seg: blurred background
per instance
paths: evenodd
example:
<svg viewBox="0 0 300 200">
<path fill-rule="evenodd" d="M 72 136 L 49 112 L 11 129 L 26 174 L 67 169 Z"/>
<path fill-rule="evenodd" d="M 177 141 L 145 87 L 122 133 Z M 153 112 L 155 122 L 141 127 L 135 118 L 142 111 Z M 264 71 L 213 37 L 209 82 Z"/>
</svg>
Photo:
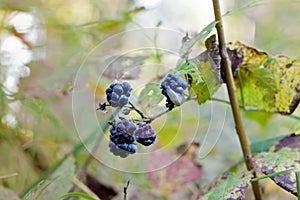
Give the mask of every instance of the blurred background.
<svg viewBox="0 0 300 200">
<path fill-rule="evenodd" d="M 8 188 L 21 196 L 68 152 L 72 150 L 86 136 L 75 126 L 73 111 L 79 112 L 87 108 L 93 110 L 93 113 L 82 113 L 85 122 L 80 129 L 90 133 L 95 127 L 89 119 L 96 116 L 99 123 L 107 118 L 108 114 L 94 112 L 98 103 L 105 101 L 105 88 L 118 77 L 107 75 L 99 81 L 97 73 L 106 71 L 97 59 L 90 62 L 91 54 L 102 41 L 112 40 L 114 44 L 105 44 L 109 51 L 101 51 L 100 57 L 110 58 L 119 54 L 118 50 L 128 45 L 128 41 L 108 39 L 113 35 L 143 28 L 158 28 L 175 32 L 177 40 L 187 32 L 193 36 L 215 19 L 211 1 L 181 0 L 112 0 L 108 1 L 100 0 L 50 0 L 46 1 L 32 0 L 0 0 L 0 104 L 0 182 L 3 187 Z M 230 109 L 225 103 L 209 102 L 199 106 L 194 101 L 185 105 L 181 109 L 175 110 L 153 124 L 158 133 L 158 139 L 151 151 L 168 144 L 167 151 L 152 158 L 158 163 L 168 157 L 177 155 L 183 145 L 195 142 L 196 146 L 189 146 L 194 159 L 180 163 L 186 167 L 191 162 L 196 163 L 189 168 L 196 176 L 178 179 L 178 174 L 163 169 L 152 173 L 124 173 L 131 162 L 116 158 L 110 153 L 100 154 L 108 151 L 107 140 L 103 140 L 105 150 L 99 148 L 96 158 L 88 167 L 88 171 L 98 184 L 98 188 L 111 188 L 106 199 L 121 199 L 123 194 L 123 188 L 129 179 L 128 199 L 196 199 L 200 189 L 215 177 L 228 169 L 233 163 L 237 163 L 241 157 L 240 148 L 236 135 Z M 223 0 L 222 4 L 227 42 L 239 41 L 267 52 L 272 55 L 284 55 L 298 59 L 300 55 L 299 14 L 300 2 L 295 0 Z M 243 113 L 244 120 L 249 139 L 253 142 L 281 135 L 290 134 L 300 129 L 299 119 L 275 114 L 249 111 Z M 162 61 L 171 68 L 175 67 L 176 59 L 163 59 L 151 51 L 147 57 L 136 62 L 152 66 L 151 70 Z M 278 188 L 270 181 L 265 186 L 265 199 L 294 199 L 284 191 Z M 95 74 L 85 77 L 83 82 L 74 79 L 81 69 L 96 63 L 100 64 Z M 75 156 L 77 170 L 84 163 L 91 149 L 87 144 L 87 151 L 83 150 Z M 147 168 L 151 161 L 133 157 L 131 161 L 137 165 L 128 167 L 133 170 L 137 167 Z M 81 89 L 95 98 L 86 98 L 78 92 L 72 108 L 72 93 Z M 205 146 L 211 151 L 198 155 L 193 153 L 198 144 Z M 132 83 L 137 86 L 146 84 L 142 76 L 135 76 Z M 215 96 L 227 100 L 226 90 L 223 86 Z M 199 54 L 203 48 L 200 43 L 195 55 Z M 293 115 L 300 117 L 299 107 Z M 171 169 L 176 171 L 181 165 L 177 165 Z M 150 105 L 142 105 L 146 111 Z M 163 173 L 170 173 L 172 177 L 168 177 Z M 180 131 L 177 122 L 181 120 Z M 148 69 L 141 67 L 142 72 Z M 94 59 L 97 53 L 92 53 Z"/>
</svg>

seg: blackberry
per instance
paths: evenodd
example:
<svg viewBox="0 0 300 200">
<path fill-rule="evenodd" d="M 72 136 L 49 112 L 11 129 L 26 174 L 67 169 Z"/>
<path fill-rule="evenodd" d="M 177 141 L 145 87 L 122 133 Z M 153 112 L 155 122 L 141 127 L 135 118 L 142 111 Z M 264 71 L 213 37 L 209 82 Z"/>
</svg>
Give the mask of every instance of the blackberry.
<svg viewBox="0 0 300 200">
<path fill-rule="evenodd" d="M 183 103 L 184 99 L 183 93 L 184 91 L 188 86 L 187 82 L 183 80 L 179 79 L 179 77 L 173 74 L 168 74 L 166 78 L 164 80 L 161 85 L 162 93 L 167 99 L 166 107 L 170 110 L 172 110 L 176 104 L 176 106 L 180 106 Z"/>
<path fill-rule="evenodd" d="M 156 138 L 156 134 L 152 128 L 150 124 L 146 124 L 138 123 L 138 128 L 135 132 L 136 141 L 141 144 L 145 146 L 148 146 L 154 143 Z"/>
<path fill-rule="evenodd" d="M 125 82 L 121 83 L 115 83 L 110 85 L 106 90 L 106 95 L 108 103 L 113 107 L 122 107 L 127 104 L 128 104 L 128 98 L 130 97 L 130 93 L 132 89 L 129 83 Z"/>
</svg>

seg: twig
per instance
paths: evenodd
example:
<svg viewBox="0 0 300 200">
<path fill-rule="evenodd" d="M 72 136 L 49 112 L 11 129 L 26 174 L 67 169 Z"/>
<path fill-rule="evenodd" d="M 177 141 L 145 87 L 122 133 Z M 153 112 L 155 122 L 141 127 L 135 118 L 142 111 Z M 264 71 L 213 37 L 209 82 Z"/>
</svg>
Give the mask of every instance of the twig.
<svg viewBox="0 0 300 200">
<path fill-rule="evenodd" d="M 100 200 L 100 198 L 88 187 L 78 179 L 75 177 L 74 176 L 73 182 L 75 186 L 76 186 L 84 192 L 90 196 L 96 199 L 96 200 Z"/>
<path fill-rule="evenodd" d="M 128 180 L 127 184 L 124 188 L 123 190 L 124 196 L 124 200 L 126 200 L 127 196 L 127 191 L 130 181 Z"/>
<path fill-rule="evenodd" d="M 165 110 L 160 113 L 157 114 L 153 116 L 146 117 L 142 120 L 145 121 L 146 123 L 150 123 L 154 120 L 167 113 L 171 111 L 172 110 L 167 109 L 169 110 Z M 190 97 L 190 96 L 184 100 L 181 105 L 187 102 L 192 100 L 196 100 L 196 98 Z"/>
<path fill-rule="evenodd" d="M 250 108 L 243 106 L 240 105 L 239 107 L 246 111 L 251 111 L 262 112 L 266 112 L 266 111 L 262 109 Z M 225 100 L 212 97 L 209 100 L 218 102 L 230 105 L 232 104 L 230 102 Z M 282 115 L 280 116 L 288 117 L 293 119 L 300 120 L 300 117 L 295 115 Z M 276 111 L 271 111 L 267 113 L 277 114 L 281 114 L 280 112 Z"/>
<path fill-rule="evenodd" d="M 150 123 L 154 120 L 165 114 L 169 112 L 171 110 L 164 110 L 166 111 L 162 111 L 162 112 L 157 114 L 153 116 L 148 117 L 143 121 L 147 121 L 145 122 Z"/>
<path fill-rule="evenodd" d="M 138 113 L 141 117 L 143 119 L 145 119 L 146 118 L 143 112 L 134 106 L 134 103 L 133 105 L 130 101 L 129 103 L 132 109 Z"/>
<path fill-rule="evenodd" d="M 20 174 L 16 172 L 14 173 L 5 175 L 1 176 L 0 175 L 0 180 L 3 179 L 9 178 L 12 177 L 17 176 Z"/>
<path fill-rule="evenodd" d="M 252 157 L 250 148 L 244 127 L 240 111 L 238 100 L 236 93 L 236 89 L 232 73 L 230 61 L 227 52 L 226 48 L 226 44 L 221 13 L 220 5 L 219 0 L 212 0 L 214 9 L 215 20 L 218 22 L 216 26 L 218 35 L 219 42 L 219 46 L 221 54 L 223 69 L 225 73 L 226 82 L 230 100 L 235 123 L 237 132 L 242 150 L 244 156 L 244 160 L 248 171 L 253 171 L 254 178 L 257 178 L 252 161 Z M 253 191 L 255 196 L 256 200 L 261 200 L 262 198 L 260 190 L 258 181 L 256 182 L 251 182 Z"/>
</svg>

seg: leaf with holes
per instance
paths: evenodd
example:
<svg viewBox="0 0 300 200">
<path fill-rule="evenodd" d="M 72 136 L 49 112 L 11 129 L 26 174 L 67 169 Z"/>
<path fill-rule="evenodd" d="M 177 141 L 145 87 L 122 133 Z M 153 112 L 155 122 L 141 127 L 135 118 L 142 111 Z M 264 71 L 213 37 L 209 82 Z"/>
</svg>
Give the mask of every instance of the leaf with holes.
<svg viewBox="0 0 300 200">
<path fill-rule="evenodd" d="M 157 105 L 158 103 L 162 101 L 164 97 L 161 93 L 160 84 L 158 83 L 148 83 L 142 90 L 139 96 L 139 103 L 147 103 L 147 106 L 150 107 Z"/>
<path fill-rule="evenodd" d="M 269 152 L 265 152 L 257 154 L 254 158 L 254 162 L 258 172 L 260 171 L 266 175 L 286 170 L 291 169 L 300 169 L 300 135 L 293 134 L 280 140 L 272 147 L 271 147 Z M 297 196 L 296 181 L 295 173 L 291 171 L 286 173 L 275 176 L 271 178 L 275 183 L 296 196 Z"/>
</svg>

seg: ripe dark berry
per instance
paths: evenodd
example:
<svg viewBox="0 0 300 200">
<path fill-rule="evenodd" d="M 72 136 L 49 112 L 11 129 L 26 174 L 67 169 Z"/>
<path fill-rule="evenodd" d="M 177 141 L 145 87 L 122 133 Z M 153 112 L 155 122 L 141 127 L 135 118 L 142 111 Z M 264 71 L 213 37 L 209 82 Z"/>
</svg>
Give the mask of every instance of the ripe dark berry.
<svg viewBox="0 0 300 200">
<path fill-rule="evenodd" d="M 131 90 L 131 87 L 129 83 L 127 82 L 123 82 L 122 85 L 123 90 L 126 92 Z"/>
<path fill-rule="evenodd" d="M 110 85 L 106 90 L 106 95 L 108 103 L 113 107 L 122 107 L 127 104 L 128 104 L 128 98 L 130 97 L 130 93 L 132 89 L 129 83 L 125 82 L 121 83 L 115 83 Z"/>
<path fill-rule="evenodd" d="M 124 95 L 121 95 L 119 99 L 119 104 L 122 105 L 126 105 L 128 102 L 128 97 Z"/>
<path fill-rule="evenodd" d="M 183 93 L 184 91 L 188 86 L 188 85 L 186 82 L 186 81 L 179 79 L 179 77 L 173 74 L 168 74 L 166 78 L 164 80 L 161 85 L 162 93 L 167 99 L 166 107 L 170 110 L 172 110 L 176 104 L 176 106 L 180 106 L 183 103 L 184 99 Z"/>
<path fill-rule="evenodd" d="M 156 134 L 152 128 L 150 124 L 144 124 L 140 123 L 138 124 L 138 128 L 135 132 L 136 141 L 141 144 L 145 146 L 148 146 L 154 143 L 156 138 Z"/>
<path fill-rule="evenodd" d="M 118 84 L 113 87 L 113 92 L 115 92 L 117 94 L 121 95 L 123 92 L 122 86 Z"/>
</svg>

